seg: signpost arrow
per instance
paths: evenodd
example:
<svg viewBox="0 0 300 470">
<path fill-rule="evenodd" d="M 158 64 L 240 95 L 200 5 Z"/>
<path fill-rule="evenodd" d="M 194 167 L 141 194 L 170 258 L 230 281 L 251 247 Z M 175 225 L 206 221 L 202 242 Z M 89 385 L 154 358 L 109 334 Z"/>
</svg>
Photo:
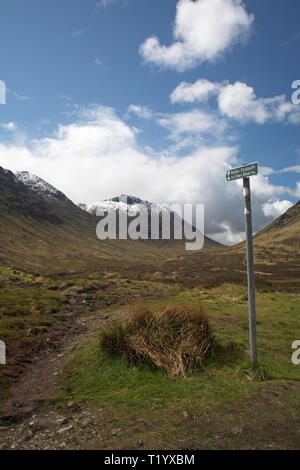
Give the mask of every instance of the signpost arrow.
<svg viewBox="0 0 300 470">
<path fill-rule="evenodd" d="M 244 207 L 246 235 L 247 259 L 248 296 L 249 322 L 250 346 L 250 357 L 252 363 L 256 363 L 258 358 L 257 353 L 256 317 L 256 304 L 255 293 L 254 270 L 253 241 L 252 218 L 251 205 L 250 176 L 258 175 L 258 163 L 254 163 L 249 165 L 244 165 L 238 168 L 227 170 L 226 177 L 227 181 L 232 181 L 243 178 L 244 203 Z"/>
<path fill-rule="evenodd" d="M 243 178 L 247 178 L 251 176 L 254 176 L 258 174 L 258 163 L 251 163 L 253 164 L 244 165 L 240 167 L 233 169 L 228 170 L 226 174 L 226 177 L 227 181 L 231 181 Z"/>
</svg>

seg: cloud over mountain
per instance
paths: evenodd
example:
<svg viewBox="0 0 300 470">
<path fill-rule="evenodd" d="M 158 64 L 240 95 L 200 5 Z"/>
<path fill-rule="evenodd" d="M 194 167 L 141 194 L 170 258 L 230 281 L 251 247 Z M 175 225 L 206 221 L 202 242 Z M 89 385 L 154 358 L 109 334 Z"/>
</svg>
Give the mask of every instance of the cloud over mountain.
<svg viewBox="0 0 300 470">
<path fill-rule="evenodd" d="M 205 233 L 223 241 L 239 241 L 244 229 L 242 211 L 242 190 L 238 182 L 226 183 L 225 173 L 229 166 L 238 164 L 238 147 L 230 145 L 199 145 L 192 151 L 183 156 L 178 156 L 174 153 L 170 156 L 146 153 L 137 143 L 135 130 L 119 117 L 113 109 L 100 106 L 92 106 L 78 109 L 76 118 L 69 125 L 59 125 L 54 135 L 49 137 L 28 141 L 26 145 L 0 145 L 0 157 L 1 165 L 14 171 L 27 170 L 39 176 L 54 186 L 60 189 L 73 201 L 91 203 L 97 200 L 105 199 L 117 194 L 133 194 L 152 201 L 165 203 L 186 202 L 204 203 L 206 215 Z M 266 176 L 260 175 L 253 179 L 253 201 L 255 217 L 254 223 L 256 229 L 260 228 L 272 219 L 263 210 L 264 204 L 279 201 L 289 188 L 271 184 Z M 169 129 L 171 133 L 176 131 L 176 119 L 167 124 L 174 127 Z"/>
</svg>

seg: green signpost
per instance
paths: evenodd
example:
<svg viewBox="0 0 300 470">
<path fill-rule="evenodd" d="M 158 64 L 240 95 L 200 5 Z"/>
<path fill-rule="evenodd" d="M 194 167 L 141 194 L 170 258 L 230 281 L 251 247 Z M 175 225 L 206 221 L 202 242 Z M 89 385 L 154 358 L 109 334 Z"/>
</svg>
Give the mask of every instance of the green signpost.
<svg viewBox="0 0 300 470">
<path fill-rule="evenodd" d="M 250 177 L 258 174 L 258 163 L 251 163 L 253 164 L 244 165 L 238 168 L 227 170 L 226 177 L 227 181 L 233 181 L 243 178 L 244 203 L 245 209 L 244 208 L 246 233 L 247 259 L 248 296 L 249 318 L 250 348 L 250 355 L 252 364 L 257 362 L 257 347 L 256 324 L 256 306 L 255 293 L 254 270 L 253 243 L 252 217 L 251 208 Z"/>
<path fill-rule="evenodd" d="M 240 167 L 233 169 L 228 170 L 226 174 L 226 177 L 227 181 L 231 181 L 243 178 L 247 178 L 251 176 L 254 176 L 258 174 L 258 163 L 251 163 L 253 164 L 244 165 Z"/>
</svg>

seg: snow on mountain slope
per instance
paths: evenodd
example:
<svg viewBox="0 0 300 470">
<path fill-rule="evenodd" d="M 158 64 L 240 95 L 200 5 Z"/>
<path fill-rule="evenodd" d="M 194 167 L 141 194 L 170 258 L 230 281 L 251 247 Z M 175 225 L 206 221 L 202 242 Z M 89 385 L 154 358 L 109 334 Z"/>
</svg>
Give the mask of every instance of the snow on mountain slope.
<svg viewBox="0 0 300 470">
<path fill-rule="evenodd" d="M 69 199 L 61 192 L 38 176 L 31 173 L 27 171 L 20 171 L 15 173 L 16 178 L 35 192 L 39 194 L 58 199 L 67 201 Z"/>
<path fill-rule="evenodd" d="M 87 211 L 91 214 L 96 215 L 101 212 L 107 212 L 110 210 L 116 210 L 134 212 L 139 212 L 142 208 L 146 208 L 149 212 L 152 208 L 152 211 L 166 213 L 170 212 L 170 207 L 166 204 L 162 204 L 152 203 L 148 201 L 138 198 L 134 196 L 123 195 L 119 197 L 116 197 L 92 204 L 78 204 L 80 208 Z M 127 199 L 127 203 L 125 202 Z"/>
</svg>

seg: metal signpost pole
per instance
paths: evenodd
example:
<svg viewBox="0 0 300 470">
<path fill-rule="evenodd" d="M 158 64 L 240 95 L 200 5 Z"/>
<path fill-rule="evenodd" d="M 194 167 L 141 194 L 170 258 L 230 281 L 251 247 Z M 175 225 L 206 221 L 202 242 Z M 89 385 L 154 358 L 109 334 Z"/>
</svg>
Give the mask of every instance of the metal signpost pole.
<svg viewBox="0 0 300 470">
<path fill-rule="evenodd" d="M 244 197 L 245 209 L 246 242 L 247 250 L 247 266 L 248 288 L 248 297 L 249 319 L 250 341 L 250 357 L 252 363 L 257 363 L 257 350 L 256 327 L 256 307 L 255 292 L 254 269 L 253 242 L 252 220 L 251 205 L 250 178 L 248 177 L 243 178 Z"/>
<path fill-rule="evenodd" d="M 239 179 L 243 179 L 244 194 L 245 212 L 246 237 L 247 257 L 247 267 L 248 289 L 249 322 L 250 338 L 250 352 L 251 362 L 255 364 L 258 358 L 257 351 L 256 326 L 256 309 L 255 294 L 254 271 L 253 242 L 252 217 L 251 208 L 250 177 L 258 174 L 258 162 L 250 164 L 243 165 L 240 167 L 231 169 L 227 171 L 226 176 L 227 181 L 234 181 Z"/>
</svg>

